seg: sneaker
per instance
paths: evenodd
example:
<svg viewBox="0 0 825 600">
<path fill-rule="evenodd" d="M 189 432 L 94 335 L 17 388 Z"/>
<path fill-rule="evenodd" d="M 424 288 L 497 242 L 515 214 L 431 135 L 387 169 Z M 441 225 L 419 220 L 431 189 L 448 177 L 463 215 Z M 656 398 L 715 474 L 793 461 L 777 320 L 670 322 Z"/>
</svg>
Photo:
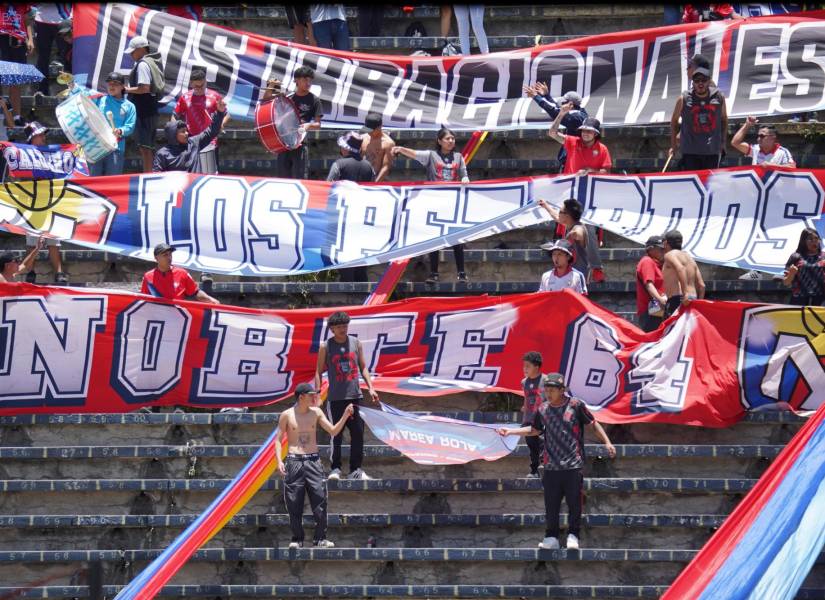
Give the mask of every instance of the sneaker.
<svg viewBox="0 0 825 600">
<path fill-rule="evenodd" d="M 579 541 L 576 535 L 572 534 L 568 534 L 567 538 L 566 547 L 569 550 L 579 550 Z"/>
<path fill-rule="evenodd" d="M 14 126 L 17 127 L 23 127 L 25 126 L 25 122 L 23 118 L 19 115 L 14 115 L 13 120 Z"/>
<path fill-rule="evenodd" d="M 363 469 L 359 468 L 352 472 L 348 477 L 348 479 L 355 480 L 372 480 L 373 478 L 366 474 Z"/>
<path fill-rule="evenodd" d="M 763 279 L 763 274 L 755 270 L 751 270 L 741 276 L 737 279 L 744 280 L 759 280 Z"/>
<path fill-rule="evenodd" d="M 327 539 L 321 539 L 323 540 L 318 540 L 314 542 L 314 546 L 320 548 L 334 548 L 335 544 L 329 540 Z"/>
<path fill-rule="evenodd" d="M 531 479 L 539 479 L 539 475 L 538 472 L 530 472 L 526 477 L 526 478 Z"/>
<path fill-rule="evenodd" d="M 538 545 L 540 549 L 545 549 L 550 550 L 559 549 L 560 547 L 558 538 L 554 537 L 545 537 Z"/>
<path fill-rule="evenodd" d="M 439 274 L 437 273 L 431 273 L 427 279 L 425 281 L 426 284 L 435 284 L 439 282 Z"/>
<path fill-rule="evenodd" d="M 336 468 L 331 471 L 328 477 L 328 480 L 337 480 L 341 479 L 341 474 L 342 474 L 340 469 Z"/>
<path fill-rule="evenodd" d="M 138 409 L 138 413 L 145 414 L 153 414 L 152 408 L 147 406 L 145 406 Z"/>
<path fill-rule="evenodd" d="M 249 411 L 248 407 L 225 407 L 219 410 L 220 413 L 246 413 Z"/>
<path fill-rule="evenodd" d="M 302 548 L 303 544 L 302 542 L 298 541 L 291 541 L 288 547 L 289 550 L 297 549 L 295 550 Z"/>
<path fill-rule="evenodd" d="M 68 276 L 63 272 L 58 272 L 55 276 L 55 283 L 65 285 L 69 283 Z"/>
<path fill-rule="evenodd" d="M 792 117 L 788 119 L 788 122 L 793 123 L 797 123 L 801 122 L 801 117 L 798 115 L 793 115 Z"/>
<path fill-rule="evenodd" d="M 460 282 L 468 282 L 468 278 L 465 272 L 461 271 L 457 273 L 457 280 Z"/>
<path fill-rule="evenodd" d="M 444 45 L 442 49 L 442 56 L 454 56 L 462 54 L 457 47 L 446 39 Z"/>
</svg>

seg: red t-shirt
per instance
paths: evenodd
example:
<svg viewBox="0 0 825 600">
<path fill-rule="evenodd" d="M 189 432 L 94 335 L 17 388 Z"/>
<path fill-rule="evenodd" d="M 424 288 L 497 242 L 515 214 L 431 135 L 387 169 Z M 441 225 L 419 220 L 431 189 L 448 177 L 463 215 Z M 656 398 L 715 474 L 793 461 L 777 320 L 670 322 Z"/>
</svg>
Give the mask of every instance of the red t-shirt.
<svg viewBox="0 0 825 600">
<path fill-rule="evenodd" d="M 568 155 L 563 174 L 573 174 L 584 168 L 589 168 L 597 170 L 602 169 L 609 169 L 613 166 L 608 148 L 597 139 L 590 148 L 585 146 L 581 138 L 567 134 L 564 145 Z"/>
<path fill-rule="evenodd" d="M 186 299 L 196 294 L 199 290 L 198 286 L 188 272 L 184 269 L 174 266 L 172 266 L 170 271 L 163 273 L 156 268 L 144 274 L 141 289 L 141 293 L 147 294 L 168 299 Z"/>
<path fill-rule="evenodd" d="M 0 35 L 7 35 L 24 41 L 28 38 L 26 28 L 25 17 L 31 10 L 30 4 L 3 3 L 0 6 Z"/>
<path fill-rule="evenodd" d="M 643 315 L 647 310 L 648 304 L 651 298 L 646 289 L 645 284 L 650 280 L 658 292 L 662 294 L 664 289 L 662 272 L 658 263 L 649 256 L 645 255 L 639 262 L 636 269 L 636 289 L 637 315 Z"/>
<path fill-rule="evenodd" d="M 217 109 L 217 103 L 221 99 L 221 95 L 211 90 L 207 89 L 203 95 L 195 95 L 193 90 L 189 90 L 180 96 L 175 107 L 174 112 L 178 115 L 183 117 L 190 135 L 197 135 L 208 129 L 212 122 L 212 118 Z M 217 146 L 217 137 L 213 142 Z"/>
</svg>

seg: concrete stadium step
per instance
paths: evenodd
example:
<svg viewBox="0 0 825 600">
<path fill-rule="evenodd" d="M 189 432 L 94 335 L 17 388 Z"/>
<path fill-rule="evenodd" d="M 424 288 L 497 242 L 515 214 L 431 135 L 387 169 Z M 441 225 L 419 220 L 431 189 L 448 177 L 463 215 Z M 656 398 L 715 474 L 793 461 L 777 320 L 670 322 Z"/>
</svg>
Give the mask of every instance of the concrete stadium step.
<svg viewBox="0 0 825 600">
<path fill-rule="evenodd" d="M 273 407 L 261 407 L 262 412 L 236 413 L 213 413 L 203 412 L 146 414 L 142 413 L 112 414 L 38 415 L 0 416 L 0 446 L 19 447 L 81 445 L 88 443 L 91 434 L 100 444 L 125 445 L 140 439 L 143 444 L 211 444 L 259 445 L 266 439 L 279 418 L 280 412 L 271 412 Z M 786 443 L 804 423 L 805 419 L 788 412 L 747 413 L 734 427 L 712 429 L 675 425 L 638 423 L 630 425 L 605 426 L 615 444 L 667 445 L 781 445 Z M 475 422 L 510 424 L 520 422 L 520 412 L 490 410 L 495 406 L 521 408 L 522 398 L 516 395 L 464 393 L 425 399 L 433 410 L 417 413 L 435 415 Z M 382 401 L 403 410 L 419 411 L 421 400 L 382 393 Z M 283 409 L 291 406 L 291 400 L 277 405 Z"/>
<path fill-rule="evenodd" d="M 57 506 L 84 506 L 87 511 L 103 513 L 122 512 L 132 506 L 143 507 L 139 512 L 201 512 L 228 483 L 229 479 L 205 479 L 80 479 L 0 480 L 0 513 L 53 514 Z M 541 481 L 536 479 L 511 479 L 401 479 L 328 481 L 329 505 L 339 512 L 358 513 L 377 501 L 386 512 L 479 512 L 533 512 L 542 502 Z M 586 477 L 584 481 L 588 511 L 625 513 L 636 511 L 652 514 L 671 514 L 675 512 L 716 514 L 728 512 L 755 483 L 755 478 L 696 478 L 660 477 L 628 478 Z M 285 512 L 277 507 L 283 502 L 281 479 L 269 479 L 247 505 L 249 511 Z"/>
<path fill-rule="evenodd" d="M 480 546 L 533 548 L 544 535 L 544 513 L 494 514 L 334 514 L 329 515 L 330 537 L 340 547 L 363 547 L 371 536 L 379 547 L 475 547 Z M 77 548 L 165 547 L 187 526 L 198 517 L 194 514 L 160 515 L 0 515 L 0 549 L 9 551 L 26 550 L 53 551 L 68 547 Z M 583 515 L 581 540 L 590 547 L 611 548 L 699 549 L 727 515 L 649 515 L 596 513 Z M 249 514 L 237 515 L 212 539 L 212 543 L 225 546 L 276 547 L 289 543 L 288 516 L 282 506 L 279 513 Z M 311 515 L 304 514 L 304 528 L 312 528 L 315 522 Z M 567 513 L 561 513 L 561 525 L 567 527 Z M 541 506 L 541 498 L 536 498 L 535 511 Z"/>
<path fill-rule="evenodd" d="M 8 479 L 67 478 L 112 478 L 138 476 L 195 477 L 232 477 L 238 472 L 259 447 L 254 445 L 189 445 L 165 446 L 104 446 L 22 447 L 0 448 L 3 476 Z M 730 477 L 758 477 L 782 449 L 781 445 L 762 446 L 736 445 L 616 445 L 617 459 L 608 461 L 603 445 L 586 444 L 586 462 L 591 472 L 610 477 L 643 477 L 655 471 L 658 476 L 695 477 L 714 477 L 722 473 Z M 410 478 L 434 478 L 455 476 L 455 466 L 420 465 L 408 460 L 395 449 L 385 445 L 368 445 L 364 447 L 365 467 L 370 475 L 377 479 L 396 476 L 401 473 Z M 478 461 L 461 466 L 462 477 L 511 477 L 520 470 L 522 478 L 528 474 L 529 450 L 522 442 L 513 453 L 490 464 Z M 330 446 L 325 445 L 318 447 L 326 465 L 330 453 Z M 341 451 L 345 463 L 351 451 L 346 445 Z M 662 462 L 662 457 L 675 459 Z"/>
</svg>

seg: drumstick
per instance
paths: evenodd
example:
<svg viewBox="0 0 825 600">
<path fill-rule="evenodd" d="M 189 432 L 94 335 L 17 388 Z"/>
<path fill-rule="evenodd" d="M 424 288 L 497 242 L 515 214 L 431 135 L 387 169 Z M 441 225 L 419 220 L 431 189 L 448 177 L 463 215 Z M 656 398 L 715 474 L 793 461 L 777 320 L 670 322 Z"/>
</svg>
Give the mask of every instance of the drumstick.
<svg viewBox="0 0 825 600">
<path fill-rule="evenodd" d="M 671 161 L 673 154 L 669 154 L 669 155 L 663 169 L 662 168 L 662 173 L 664 173 L 667 169 Z"/>
<path fill-rule="evenodd" d="M 106 111 L 106 116 L 113 131 L 116 129 L 113 118 L 113 112 L 111 111 Z"/>
</svg>

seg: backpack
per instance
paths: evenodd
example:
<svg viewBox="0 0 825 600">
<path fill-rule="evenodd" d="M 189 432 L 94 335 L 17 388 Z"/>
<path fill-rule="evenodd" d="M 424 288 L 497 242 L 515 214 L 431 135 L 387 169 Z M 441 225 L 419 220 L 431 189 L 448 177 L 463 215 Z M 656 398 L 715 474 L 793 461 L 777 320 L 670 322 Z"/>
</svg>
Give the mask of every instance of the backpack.
<svg viewBox="0 0 825 600">
<path fill-rule="evenodd" d="M 145 62 L 149 68 L 151 76 L 150 91 L 152 94 L 159 95 L 163 93 L 165 86 L 165 80 L 161 62 L 160 61 L 160 53 L 156 53 L 154 54 L 146 54 L 141 60 Z"/>
</svg>

